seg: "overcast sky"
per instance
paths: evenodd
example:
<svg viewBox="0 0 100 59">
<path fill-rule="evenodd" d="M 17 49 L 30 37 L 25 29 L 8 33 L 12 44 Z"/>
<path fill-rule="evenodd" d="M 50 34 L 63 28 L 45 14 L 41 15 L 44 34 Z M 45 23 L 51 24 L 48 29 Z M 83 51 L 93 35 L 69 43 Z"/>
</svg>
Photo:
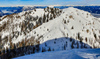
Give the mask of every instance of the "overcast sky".
<svg viewBox="0 0 100 59">
<path fill-rule="evenodd" d="M 6 6 L 19 5 L 92 5 L 92 4 L 96 5 L 100 5 L 100 0 L 0 0 L 0 6 Z"/>
</svg>

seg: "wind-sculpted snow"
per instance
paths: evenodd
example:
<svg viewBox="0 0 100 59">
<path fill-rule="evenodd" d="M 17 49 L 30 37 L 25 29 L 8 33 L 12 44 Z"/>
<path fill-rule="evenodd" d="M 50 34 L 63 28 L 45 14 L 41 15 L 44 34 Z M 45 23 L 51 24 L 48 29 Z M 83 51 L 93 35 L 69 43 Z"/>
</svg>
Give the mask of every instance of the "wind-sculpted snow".
<svg viewBox="0 0 100 59">
<path fill-rule="evenodd" d="M 10 55 L 10 58 L 18 56 L 20 56 L 22 55 L 18 55 L 18 51 L 22 51 L 23 49 L 24 48 L 20 49 L 21 47 L 25 47 L 26 49 L 25 50 L 27 54 L 34 53 L 37 51 L 37 50 L 39 47 L 40 51 L 39 49 L 38 52 L 52 51 L 70 50 L 71 49 L 79 49 L 84 48 L 82 49 L 95 48 L 100 48 L 100 19 L 92 16 L 91 14 L 85 11 L 77 9 L 72 7 L 64 9 L 52 8 L 48 7 L 44 9 L 36 9 L 28 11 L 24 11 L 20 13 L 16 14 L 13 14 L 1 17 L 0 26 L 0 49 L 1 55 L 5 55 L 7 54 L 6 51 L 11 51 L 8 53 L 11 53 L 12 51 L 12 55 Z M 33 51 L 33 47 L 35 48 L 36 49 L 35 52 L 30 52 Z M 26 48 L 28 45 L 30 49 L 31 50 L 26 50 L 29 48 Z M 25 55 L 24 52 L 21 54 L 24 55 Z M 17 54 L 13 54 L 15 52 L 17 53 Z M 32 46 L 31 49 L 30 46 L 31 46 Z M 16 47 L 16 49 L 14 48 Z"/>
</svg>

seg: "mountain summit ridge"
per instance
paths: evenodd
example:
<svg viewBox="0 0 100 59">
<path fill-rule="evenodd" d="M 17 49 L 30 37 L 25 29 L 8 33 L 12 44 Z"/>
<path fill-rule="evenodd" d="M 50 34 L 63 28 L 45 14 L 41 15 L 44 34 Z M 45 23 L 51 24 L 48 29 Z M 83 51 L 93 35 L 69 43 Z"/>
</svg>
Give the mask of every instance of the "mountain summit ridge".
<svg viewBox="0 0 100 59">
<path fill-rule="evenodd" d="M 0 45 L 1 47 L 1 49 L 8 49 L 6 48 L 14 49 L 14 45 L 17 47 L 15 48 L 19 48 L 24 46 L 39 45 L 39 52 L 42 52 L 50 50 L 56 51 L 61 50 L 67 50 L 76 48 L 80 49 L 87 48 L 100 48 L 100 19 L 92 16 L 89 12 L 88 12 L 71 7 L 65 9 L 61 9 L 48 7 L 44 9 L 36 9 L 28 11 L 24 11 L 20 13 L 16 14 L 8 15 L 0 18 L 3 19 L 0 22 L 0 43 L 3 43 Z"/>
</svg>

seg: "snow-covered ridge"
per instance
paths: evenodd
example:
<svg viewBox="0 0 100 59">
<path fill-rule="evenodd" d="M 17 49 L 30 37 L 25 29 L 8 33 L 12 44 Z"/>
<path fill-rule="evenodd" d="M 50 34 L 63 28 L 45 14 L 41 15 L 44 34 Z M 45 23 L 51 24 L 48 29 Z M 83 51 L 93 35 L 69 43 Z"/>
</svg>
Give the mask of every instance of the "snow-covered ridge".
<svg viewBox="0 0 100 59">
<path fill-rule="evenodd" d="M 61 10 L 56 8 L 48 8 L 50 7 L 43 9 L 36 9 L 28 11 L 24 11 L 20 13 L 16 14 L 9 15 L 1 17 L 0 26 L 0 39 L 2 40 L 6 40 L 6 42 L 2 42 L 3 46 L 6 47 L 8 46 L 9 49 L 8 43 L 9 44 L 10 44 L 9 41 L 9 40 L 14 43 L 18 43 L 19 42 L 23 40 L 21 39 L 25 39 L 26 35 L 32 31 L 32 30 L 46 22 L 48 22 L 48 21 L 53 19 L 60 15 L 61 14 Z"/>
<path fill-rule="evenodd" d="M 72 7 L 61 10 L 56 8 L 48 8 L 50 7 L 43 9 L 36 9 L 29 11 L 24 11 L 20 13 L 3 17 L 1 18 L 2 20 L 0 22 L 0 39 L 3 41 L 0 41 L 0 43 L 3 43 L 0 46 L 2 46 L 1 49 L 8 49 L 6 48 L 14 49 L 14 46 L 16 46 L 16 48 L 20 48 L 24 46 L 30 46 L 37 45 L 39 46 L 34 48 L 36 49 L 35 52 L 38 51 L 38 52 L 53 51 L 67 50 L 74 49 L 94 48 L 100 48 L 100 19 L 98 18 L 93 17 L 91 14 L 82 10 L 77 9 Z M 30 48 L 30 51 L 28 51 L 25 50 L 27 55 L 28 52 L 30 53 L 33 53 Z"/>
</svg>

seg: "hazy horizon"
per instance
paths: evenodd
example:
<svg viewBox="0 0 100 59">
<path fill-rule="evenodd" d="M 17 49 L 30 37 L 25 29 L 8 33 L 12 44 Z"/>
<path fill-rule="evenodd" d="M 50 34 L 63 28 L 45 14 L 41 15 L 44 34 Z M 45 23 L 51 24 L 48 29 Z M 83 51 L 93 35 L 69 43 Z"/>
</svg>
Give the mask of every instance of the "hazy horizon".
<svg viewBox="0 0 100 59">
<path fill-rule="evenodd" d="M 27 5 L 25 6 L 29 5 L 33 5 L 31 6 L 35 5 L 39 5 L 40 7 L 40 5 L 44 6 L 53 5 L 100 5 L 100 0 L 99 1 L 97 0 L 0 0 L 0 6 L 23 6 Z"/>
</svg>

